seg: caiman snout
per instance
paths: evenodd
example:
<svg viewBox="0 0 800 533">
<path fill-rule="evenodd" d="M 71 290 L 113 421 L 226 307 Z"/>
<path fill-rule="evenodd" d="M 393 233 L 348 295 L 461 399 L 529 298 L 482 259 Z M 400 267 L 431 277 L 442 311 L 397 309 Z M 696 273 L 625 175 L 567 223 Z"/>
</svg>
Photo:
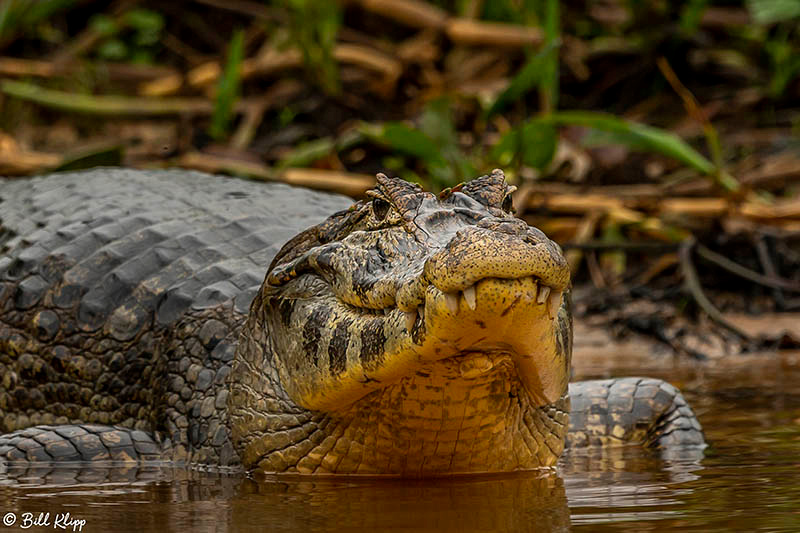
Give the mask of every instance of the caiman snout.
<svg viewBox="0 0 800 533">
<path fill-rule="evenodd" d="M 449 293 L 463 291 L 483 279 L 489 278 L 510 279 L 533 277 L 541 285 L 548 287 L 555 292 L 563 292 L 569 285 L 570 276 L 568 264 L 558 246 L 537 230 L 529 227 L 521 220 L 503 221 L 485 223 L 460 229 L 446 246 L 434 254 L 425 262 L 424 273 L 426 279 L 442 292 Z"/>
<path fill-rule="evenodd" d="M 446 245 L 425 262 L 423 277 L 427 283 L 424 310 L 424 320 L 429 340 L 436 339 L 436 344 L 450 349 L 420 350 L 424 357 L 440 358 L 451 353 L 476 351 L 491 352 L 496 350 L 510 354 L 520 378 L 535 402 L 541 404 L 552 403 L 564 393 L 568 377 L 568 363 L 558 345 L 556 324 L 564 292 L 568 289 L 570 277 L 568 264 L 559 247 L 540 232 L 519 221 L 497 220 L 460 229 Z M 417 313 L 411 312 L 406 315 L 416 321 Z"/>
</svg>

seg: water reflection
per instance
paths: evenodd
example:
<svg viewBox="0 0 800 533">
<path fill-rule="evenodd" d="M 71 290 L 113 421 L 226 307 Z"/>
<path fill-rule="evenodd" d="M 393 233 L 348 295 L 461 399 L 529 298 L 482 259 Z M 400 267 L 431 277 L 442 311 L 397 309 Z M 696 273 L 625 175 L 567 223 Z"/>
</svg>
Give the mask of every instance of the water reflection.
<svg viewBox="0 0 800 533">
<path fill-rule="evenodd" d="M 639 522 L 655 522 L 678 517 L 684 513 L 684 497 L 693 491 L 685 484 L 699 479 L 698 473 L 702 468 L 703 450 L 695 448 L 685 449 L 666 454 L 647 451 L 636 447 L 622 447 L 606 449 L 575 450 L 564 455 L 559 466 L 564 477 L 573 526 Z"/>
<path fill-rule="evenodd" d="M 653 520 L 668 516 L 686 489 L 675 490 L 667 487 L 694 479 L 692 471 L 698 467 L 699 456 L 672 461 L 634 447 L 602 451 L 572 453 L 564 457 L 557 473 L 550 471 L 521 473 L 512 475 L 470 476 L 414 481 L 371 478 L 323 479 L 300 477 L 272 476 L 257 479 L 201 473 L 156 466 L 140 468 L 64 467 L 11 468 L 6 474 L 0 497 L 7 502 L 2 508 L 16 512 L 62 512 L 68 508 L 92 525 L 92 530 L 120 529 L 136 523 L 136 530 L 181 531 L 187 530 L 232 531 L 266 530 L 307 531 L 406 529 L 416 531 L 570 531 L 573 524 L 640 519 Z"/>
<path fill-rule="evenodd" d="M 786 370 L 753 377 L 752 373 L 734 379 L 730 373 L 677 376 L 672 368 L 662 372 L 645 372 L 676 381 L 680 379 L 705 428 L 711 447 L 704 453 L 694 449 L 665 455 L 633 446 L 568 452 L 561 460 L 558 474 L 535 472 L 501 476 L 479 476 L 417 481 L 269 477 L 257 479 L 193 472 L 161 466 L 123 469 L 95 466 L 80 468 L 11 468 L 0 474 L 0 513 L 69 513 L 87 521 L 83 531 L 181 531 L 323 531 L 399 529 L 413 531 L 660 531 L 800 531 L 800 378 L 800 373 Z"/>
<path fill-rule="evenodd" d="M 293 511 L 289 522 L 282 525 L 288 529 L 330 530 L 335 529 L 383 530 L 394 528 L 422 531 L 512 531 L 530 529 L 540 531 L 568 531 L 570 522 L 567 501 L 562 480 L 557 475 L 532 473 L 523 475 L 464 478 L 414 482 L 394 481 L 313 482 L 285 483 L 265 482 L 244 484 L 241 496 L 234 504 L 232 525 L 235 530 L 273 527 L 277 517 L 251 511 L 262 505 L 285 505 L 291 501 Z"/>
<path fill-rule="evenodd" d="M 568 531 L 570 522 L 566 495 L 562 478 L 552 472 L 534 472 L 505 476 L 485 476 L 413 481 L 373 479 L 308 479 L 277 476 L 256 480 L 238 477 L 196 473 L 166 468 L 95 469 L 90 476 L 79 468 L 60 467 L 51 469 L 10 470 L 0 493 L 3 509 L 18 512 L 54 512 L 78 506 L 93 530 L 119 529 L 118 524 L 137 523 L 137 530 L 184 531 L 188 528 L 218 531 L 285 530 L 323 531 L 349 529 L 380 530 L 391 528 L 405 528 L 416 531 L 514 531 L 519 530 Z M 96 479 L 105 473 L 106 480 Z"/>
</svg>

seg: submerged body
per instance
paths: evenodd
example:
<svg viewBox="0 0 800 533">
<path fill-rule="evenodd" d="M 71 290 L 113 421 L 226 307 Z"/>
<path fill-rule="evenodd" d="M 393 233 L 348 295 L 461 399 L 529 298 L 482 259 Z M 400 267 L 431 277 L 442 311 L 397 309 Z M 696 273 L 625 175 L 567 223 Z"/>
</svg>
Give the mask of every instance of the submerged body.
<svg viewBox="0 0 800 533">
<path fill-rule="evenodd" d="M 675 388 L 657 380 L 630 378 L 568 385 L 572 338 L 568 298 L 569 272 L 558 246 L 512 215 L 510 188 L 498 171 L 435 197 L 406 182 L 381 176 L 370 200 L 355 203 L 341 196 L 185 172 L 145 172 L 105 169 L 96 171 L 9 182 L 0 186 L 0 429 L 0 456 L 10 460 L 73 460 L 165 458 L 220 467 L 241 466 L 273 472 L 395 474 L 409 475 L 518 470 L 554 465 L 565 445 L 600 445 L 632 441 L 655 445 L 702 444 L 702 432 L 693 414 Z"/>
</svg>

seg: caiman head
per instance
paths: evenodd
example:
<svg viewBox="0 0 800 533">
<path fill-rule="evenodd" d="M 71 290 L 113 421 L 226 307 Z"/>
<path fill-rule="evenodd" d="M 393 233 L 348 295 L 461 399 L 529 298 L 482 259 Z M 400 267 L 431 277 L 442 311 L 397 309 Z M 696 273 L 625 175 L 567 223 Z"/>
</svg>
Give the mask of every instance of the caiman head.
<svg viewBox="0 0 800 533">
<path fill-rule="evenodd" d="M 290 240 L 274 258 L 243 331 L 230 380 L 229 410 L 233 440 L 245 465 L 271 471 L 418 475 L 527 469 L 554 465 L 561 452 L 568 423 L 568 385 L 571 351 L 571 320 L 564 295 L 569 286 L 569 267 L 558 246 L 539 231 L 513 215 L 511 192 L 500 170 L 433 196 L 414 184 L 379 174 L 370 196 Z"/>
</svg>

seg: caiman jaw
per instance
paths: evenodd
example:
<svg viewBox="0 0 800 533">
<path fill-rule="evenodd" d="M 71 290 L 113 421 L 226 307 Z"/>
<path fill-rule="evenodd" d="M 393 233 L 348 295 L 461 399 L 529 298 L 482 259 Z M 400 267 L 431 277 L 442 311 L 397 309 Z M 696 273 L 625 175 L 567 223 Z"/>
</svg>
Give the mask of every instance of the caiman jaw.
<svg viewBox="0 0 800 533">
<path fill-rule="evenodd" d="M 519 376 L 535 403 L 542 405 L 556 402 L 565 392 L 569 369 L 568 357 L 559 342 L 557 317 L 569 282 L 568 264 L 557 247 L 543 236 L 529 231 L 525 224 L 502 221 L 491 227 L 470 227 L 460 231 L 441 249 L 428 259 L 419 275 L 404 283 L 396 293 L 396 305 L 403 313 L 406 333 L 413 341 L 411 347 L 420 361 L 433 361 L 477 351 L 500 351 L 508 354 L 515 363 Z"/>
<path fill-rule="evenodd" d="M 563 353 L 557 337 L 557 315 L 562 302 L 562 291 L 544 285 L 534 276 L 513 279 L 485 278 L 461 291 L 445 293 L 432 284 L 427 287 L 424 302 L 416 312 L 405 312 L 406 318 L 413 314 L 414 321 L 409 332 L 413 336 L 418 329 L 426 332 L 414 347 L 420 360 L 434 361 L 476 352 L 506 352 L 515 363 L 519 377 L 535 404 L 540 405 L 552 404 L 564 394 L 569 374 L 568 354 Z"/>
</svg>

